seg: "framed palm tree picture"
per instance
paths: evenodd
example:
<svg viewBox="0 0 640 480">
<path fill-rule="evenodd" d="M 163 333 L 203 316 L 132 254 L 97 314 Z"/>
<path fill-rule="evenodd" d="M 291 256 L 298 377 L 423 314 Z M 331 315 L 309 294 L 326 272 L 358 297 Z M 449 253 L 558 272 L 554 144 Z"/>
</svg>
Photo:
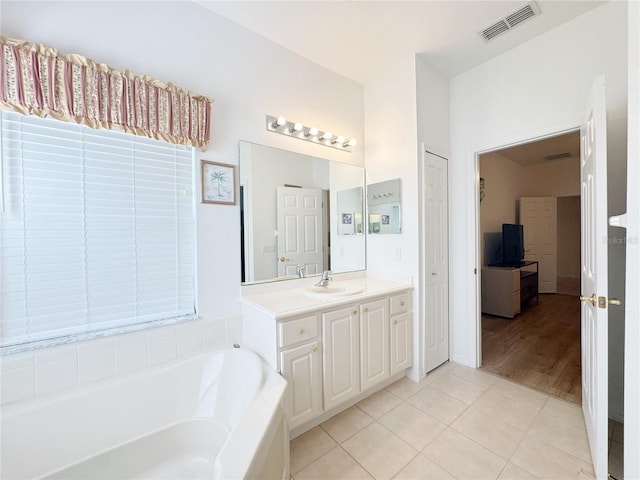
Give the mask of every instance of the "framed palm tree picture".
<svg viewBox="0 0 640 480">
<path fill-rule="evenodd" d="M 201 160 L 202 191 L 202 203 L 236 205 L 237 176 L 235 165 L 219 163 L 205 160 Z"/>
</svg>

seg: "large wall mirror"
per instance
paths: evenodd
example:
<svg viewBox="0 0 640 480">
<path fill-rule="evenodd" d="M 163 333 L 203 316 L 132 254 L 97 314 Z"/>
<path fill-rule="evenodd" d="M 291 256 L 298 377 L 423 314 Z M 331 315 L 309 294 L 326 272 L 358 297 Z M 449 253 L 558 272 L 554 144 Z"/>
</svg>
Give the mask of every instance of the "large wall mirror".
<svg viewBox="0 0 640 480">
<path fill-rule="evenodd" d="M 242 141 L 239 143 L 240 159 L 240 192 L 242 248 L 241 255 L 243 284 L 290 279 L 321 274 L 325 269 L 336 273 L 364 270 L 366 266 L 364 223 L 364 193 L 365 175 L 364 168 Z"/>
</svg>

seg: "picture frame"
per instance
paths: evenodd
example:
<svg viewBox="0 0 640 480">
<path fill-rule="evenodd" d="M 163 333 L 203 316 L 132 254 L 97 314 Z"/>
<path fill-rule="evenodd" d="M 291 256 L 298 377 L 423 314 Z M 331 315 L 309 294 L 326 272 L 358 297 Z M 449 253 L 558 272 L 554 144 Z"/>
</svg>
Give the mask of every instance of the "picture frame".
<svg viewBox="0 0 640 480">
<path fill-rule="evenodd" d="M 232 205 L 236 205 L 237 201 L 236 192 L 238 183 L 236 165 L 215 162 L 206 160 L 201 160 L 202 198 L 202 203 Z"/>
<path fill-rule="evenodd" d="M 381 215 L 381 224 L 384 225 L 389 225 L 390 218 L 389 215 Z"/>
<path fill-rule="evenodd" d="M 347 224 L 351 225 L 352 223 L 352 214 L 350 213 L 343 213 L 342 216 L 342 224 Z"/>
</svg>

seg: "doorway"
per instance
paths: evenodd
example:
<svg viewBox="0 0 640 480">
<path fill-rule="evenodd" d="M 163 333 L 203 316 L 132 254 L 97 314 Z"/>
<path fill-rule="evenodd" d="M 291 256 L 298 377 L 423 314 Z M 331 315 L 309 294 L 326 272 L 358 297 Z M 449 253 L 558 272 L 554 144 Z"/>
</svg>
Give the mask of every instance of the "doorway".
<svg viewBox="0 0 640 480">
<path fill-rule="evenodd" d="M 482 260 L 480 289 L 487 308 L 481 308 L 481 364 L 484 369 L 527 386 L 575 403 L 581 404 L 580 308 L 577 298 L 580 282 L 580 139 L 578 131 L 573 131 L 484 153 L 478 156 L 480 177 L 479 242 Z M 521 261 L 536 261 L 535 267 L 505 266 L 501 261 L 504 254 L 502 224 L 524 226 Z M 536 270 L 538 295 L 530 295 L 531 268 Z M 531 207 L 539 204 L 539 215 L 531 215 Z"/>
</svg>

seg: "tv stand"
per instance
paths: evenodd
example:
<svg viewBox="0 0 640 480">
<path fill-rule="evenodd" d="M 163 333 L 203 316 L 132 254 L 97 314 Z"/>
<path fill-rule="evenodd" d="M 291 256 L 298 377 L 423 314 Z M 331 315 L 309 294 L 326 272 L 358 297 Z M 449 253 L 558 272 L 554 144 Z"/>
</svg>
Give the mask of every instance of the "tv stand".
<svg viewBox="0 0 640 480">
<path fill-rule="evenodd" d="M 481 289 L 482 313 L 512 318 L 519 314 L 529 301 L 535 297 L 537 303 L 539 299 L 538 284 L 538 261 L 524 261 L 517 264 L 492 264 L 482 268 Z"/>
</svg>

